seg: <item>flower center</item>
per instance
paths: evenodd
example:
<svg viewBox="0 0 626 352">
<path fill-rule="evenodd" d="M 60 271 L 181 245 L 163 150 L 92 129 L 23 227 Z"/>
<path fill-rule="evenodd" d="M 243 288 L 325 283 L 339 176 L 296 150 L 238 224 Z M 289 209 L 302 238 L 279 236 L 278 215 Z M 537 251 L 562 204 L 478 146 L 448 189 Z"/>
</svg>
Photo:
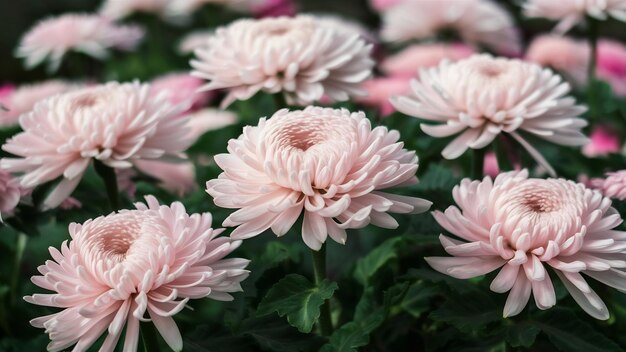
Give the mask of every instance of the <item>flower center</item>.
<svg viewBox="0 0 626 352">
<path fill-rule="evenodd" d="M 137 218 L 131 219 L 123 219 L 113 222 L 101 227 L 92 237 L 93 244 L 102 259 L 108 259 L 116 262 L 120 262 L 124 260 L 131 247 L 140 234 L 141 226 Z"/>
<path fill-rule="evenodd" d="M 522 200 L 521 203 L 527 208 L 532 211 L 536 213 L 547 213 L 557 211 L 561 209 L 561 203 L 558 196 L 552 192 L 548 190 L 544 190 L 538 189 L 539 190 L 530 191 L 522 196 Z"/>
<path fill-rule="evenodd" d="M 325 141 L 327 136 L 324 126 L 322 123 L 314 125 L 303 123 L 294 122 L 287 125 L 283 126 L 278 134 L 278 139 L 283 146 L 298 149 L 302 151 L 306 151 L 310 148 Z"/>
</svg>

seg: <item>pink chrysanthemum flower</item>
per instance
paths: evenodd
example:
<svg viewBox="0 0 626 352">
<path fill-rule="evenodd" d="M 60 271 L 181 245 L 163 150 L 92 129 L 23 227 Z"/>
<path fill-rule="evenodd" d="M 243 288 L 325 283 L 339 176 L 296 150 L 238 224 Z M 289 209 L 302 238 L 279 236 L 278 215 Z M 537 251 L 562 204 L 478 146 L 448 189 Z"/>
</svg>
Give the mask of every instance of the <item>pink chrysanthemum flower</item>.
<svg viewBox="0 0 626 352">
<path fill-rule="evenodd" d="M 346 229 L 363 227 L 370 223 L 385 228 L 394 228 L 399 225 L 388 213 L 419 213 L 428 209 L 431 203 L 422 199 L 387 193 L 380 190 L 416 183 L 417 157 L 415 153 L 402 148 L 398 132 L 381 127 L 372 128 L 365 114 L 311 106 L 299 111 L 279 110 L 268 120 L 261 118 L 257 127 L 247 126 L 239 139 L 229 141 L 228 154 L 215 155 L 215 161 L 224 171 L 218 178 L 207 182 L 207 191 L 214 199 L 216 205 L 237 210 L 224 221 L 224 226 L 239 226 L 230 234 L 233 239 L 245 239 L 255 236 L 270 228 L 278 236 L 284 235 L 293 225 L 300 215 L 304 213 L 301 235 L 306 245 L 318 251 L 329 236 L 341 244 L 346 242 Z"/>
<path fill-rule="evenodd" d="M 50 70 L 57 71 L 65 54 L 70 51 L 75 51 L 84 53 L 98 59 L 103 59 L 107 57 L 111 48 L 130 50 L 134 48 L 143 37 L 144 33 L 142 29 L 136 26 L 124 26 L 113 23 L 101 16 L 82 14 L 67 14 L 47 19 L 40 22 L 23 37 L 16 51 L 16 57 L 24 58 L 27 69 L 37 66 L 48 58 Z"/>
<path fill-rule="evenodd" d="M 50 294 L 35 294 L 24 298 L 27 302 L 39 305 L 62 308 L 60 312 L 34 319 L 30 323 L 37 328 L 45 328 L 51 340 L 48 351 L 61 351 L 73 345 L 75 351 L 87 350 L 102 334 L 107 334 L 99 351 L 113 351 L 126 325 L 123 351 L 137 351 L 140 321 L 151 321 L 170 347 L 176 351 L 182 350 L 183 342 L 173 316 L 182 310 L 189 300 L 207 297 L 222 301 L 232 300 L 230 293 L 241 291 L 240 282 L 248 276 L 247 265 L 249 260 L 237 258 L 223 259 L 242 243 L 225 237 L 215 237 L 224 230 L 211 228 L 212 217 L 209 213 L 188 215 L 183 204 L 176 202 L 169 206 L 159 205 L 155 197 L 149 196 L 146 204 L 136 203 L 137 210 L 124 210 L 79 224 L 73 223 L 69 226 L 71 241 L 62 243 L 61 251 L 51 246 L 50 253 L 53 259 L 38 268 L 42 276 L 33 276 L 32 280 L 37 286 L 55 292 Z"/>
<path fill-rule="evenodd" d="M 18 204 L 21 197 L 22 192 L 19 184 L 19 180 L 7 172 L 0 169 L 0 214 L 11 214 L 15 208 Z"/>
<path fill-rule="evenodd" d="M 410 46 L 396 54 L 387 58 L 380 64 L 383 71 L 390 75 L 413 76 L 422 68 L 429 68 L 438 65 L 442 60 L 447 59 L 451 61 L 456 61 L 471 56 L 475 51 L 471 48 L 461 43 L 449 44 L 438 43 L 434 44 L 418 44 Z"/>
<path fill-rule="evenodd" d="M 150 85 L 142 85 L 137 82 L 123 84 L 113 83 L 85 88 L 54 96 L 35 105 L 34 110 L 20 118 L 22 132 L 8 140 L 2 149 L 18 157 L 0 159 L 0 168 L 16 173 L 23 173 L 20 184 L 25 188 L 31 188 L 61 177 L 61 182 L 44 202 L 44 206 L 53 207 L 69 196 L 76 187 L 93 158 L 112 168 L 131 168 L 136 160 L 178 157 L 184 157 L 183 152 L 192 142 L 189 137 L 188 119 L 180 116 L 181 108 L 168 104 L 166 95 L 155 96 L 150 93 Z"/>
<path fill-rule="evenodd" d="M 421 129 L 433 137 L 446 137 L 459 134 L 441 153 L 445 159 L 455 159 L 464 153 L 468 148 L 479 149 L 486 147 L 501 133 L 507 133 L 520 143 L 536 160 L 553 174 L 553 170 L 539 152 L 519 134 L 520 130 L 560 145 L 577 146 L 585 144 L 588 140 L 580 131 L 588 123 L 577 116 L 586 111 L 585 107 L 577 105 L 574 99 L 566 95 L 571 87 L 549 69 L 543 69 L 538 65 L 514 59 L 494 58 L 488 55 L 476 55 L 454 63 L 445 61 L 435 68 L 420 70 L 419 78 L 412 81 L 412 90 L 409 96 L 392 97 L 392 102 L 399 111 L 418 118 L 441 123 L 436 125 L 421 124 Z"/>
<path fill-rule="evenodd" d="M 424 39 L 434 37 L 439 31 L 451 28 L 457 31 L 464 41 L 473 44 L 482 44 L 502 54 L 515 56 L 521 52 L 521 46 L 519 34 L 512 18 L 504 8 L 490 0 L 405 0 L 391 7 L 383 13 L 383 19 L 382 38 L 388 41 L 407 41 L 413 39 Z"/>
<path fill-rule="evenodd" d="M 525 57 L 526 60 L 539 64 L 545 67 L 550 67 L 558 71 L 576 85 L 581 86 L 587 83 L 587 71 L 589 63 L 590 52 L 588 43 L 559 35 L 543 35 L 534 38 L 527 50 Z M 554 55 L 555 52 L 560 55 Z"/>
<path fill-rule="evenodd" d="M 582 148 L 582 152 L 585 156 L 590 157 L 606 156 L 611 153 L 619 153 L 621 146 L 620 137 L 608 126 L 599 125 L 594 127 L 590 136 L 590 142 Z"/>
<path fill-rule="evenodd" d="M 551 268 L 563 283 L 576 302 L 590 315 L 597 319 L 605 320 L 609 318 L 607 307 L 588 284 L 582 274 L 622 291 L 626 291 L 626 232 L 614 230 L 622 221 L 620 215 L 611 205 L 611 200 L 602 196 L 599 192 L 588 189 L 583 185 L 562 179 L 529 179 L 527 171 L 502 173 L 493 181 L 488 177 L 480 181 L 463 180 L 452 192 L 458 207 L 451 206 L 444 212 L 437 211 L 432 214 L 439 224 L 448 231 L 462 239 L 457 241 L 441 234 L 440 239 L 445 249 L 452 257 L 430 257 L 425 259 L 435 270 L 460 279 L 468 279 L 489 273 L 500 268 L 490 287 L 492 291 L 500 293 L 510 291 L 503 312 L 504 317 L 514 316 L 522 311 L 532 294 L 539 309 L 548 309 L 556 304 L 556 296 L 547 268 Z"/>
<path fill-rule="evenodd" d="M 165 15 L 168 4 L 172 0 L 105 0 L 100 10 L 101 15 L 114 20 L 117 20 L 138 12 L 155 14 L 160 15 Z"/>
<path fill-rule="evenodd" d="M 189 120 L 188 124 L 191 130 L 189 135 L 192 140 L 195 141 L 205 133 L 209 131 L 217 130 L 236 123 L 239 119 L 237 115 L 231 111 L 222 110 L 210 108 L 206 108 L 186 115 Z"/>
<path fill-rule="evenodd" d="M 392 96 L 406 94 L 410 89 L 410 80 L 408 77 L 400 76 L 393 76 L 389 77 L 382 77 L 369 80 L 363 83 L 363 88 L 369 93 L 365 96 L 359 98 L 355 101 L 368 106 L 377 107 L 382 117 L 387 116 L 395 112 L 395 109 L 389 100 Z"/>
<path fill-rule="evenodd" d="M 561 33 L 565 33 L 574 26 L 584 20 L 585 16 L 591 16 L 597 19 L 605 20 L 610 16 L 620 20 L 626 22 L 626 0 L 560 0 L 556 1 L 552 0 L 527 0 L 523 5 L 526 16 L 531 17 L 541 17 L 559 21 L 555 31 Z"/>
<path fill-rule="evenodd" d="M 0 97 L 0 103 L 6 110 L 4 111 L 0 110 L 0 127 L 9 127 L 17 125 L 19 116 L 23 114 L 31 111 L 36 103 L 49 97 L 57 94 L 66 92 L 80 87 L 80 85 L 72 84 L 59 80 L 52 80 L 44 82 L 20 86 L 7 94 Z"/>
<path fill-rule="evenodd" d="M 621 97 L 626 97 L 626 46 L 616 41 L 608 40 L 601 40 L 598 42 L 597 55 L 597 77 L 604 80 L 610 84 L 614 94 Z"/>
<path fill-rule="evenodd" d="M 168 99 L 172 105 L 185 104 L 189 105 L 189 110 L 194 111 L 206 105 L 210 100 L 212 95 L 211 92 L 197 92 L 200 87 L 204 84 L 204 81 L 198 78 L 185 73 L 175 73 L 162 76 L 155 79 L 151 82 L 151 92 L 154 94 L 159 94 L 163 92 L 167 92 Z"/>
<path fill-rule="evenodd" d="M 192 74 L 210 81 L 204 88 L 205 90 L 228 89 L 228 94 L 222 103 L 223 108 L 236 100 L 246 100 L 260 91 L 271 93 L 282 93 L 290 104 L 306 105 L 319 100 L 324 95 L 336 101 L 344 101 L 350 97 L 364 94 L 359 84 L 369 77 L 374 63 L 370 56 L 372 45 L 366 44 L 358 32 L 350 32 L 341 27 L 330 25 L 312 16 L 300 15 L 292 18 L 287 17 L 267 18 L 256 20 L 245 19 L 236 21 L 226 27 L 219 28 L 206 46 L 196 51 L 197 58 L 190 63 L 195 70 Z"/>
<path fill-rule="evenodd" d="M 618 200 L 622 201 L 626 199 L 626 170 L 620 170 L 622 171 L 610 172 L 606 174 L 606 178 L 596 178 L 589 180 L 589 186 L 602 192 L 606 197 L 618 199 Z"/>
</svg>

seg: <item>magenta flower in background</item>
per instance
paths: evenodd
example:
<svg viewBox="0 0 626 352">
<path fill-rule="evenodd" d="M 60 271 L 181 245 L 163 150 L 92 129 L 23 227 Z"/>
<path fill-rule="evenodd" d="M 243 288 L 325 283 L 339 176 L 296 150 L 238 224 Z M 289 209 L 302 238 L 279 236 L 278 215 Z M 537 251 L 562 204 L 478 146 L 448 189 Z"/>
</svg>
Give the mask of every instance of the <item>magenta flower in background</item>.
<svg viewBox="0 0 626 352">
<path fill-rule="evenodd" d="M 521 53 L 521 43 L 519 34 L 512 17 L 500 4 L 490 0 L 436 0 L 404 0 L 383 12 L 383 25 L 381 36 L 384 40 L 393 42 L 433 38 L 440 31 L 451 28 L 455 30 L 466 43 L 474 45 L 484 45 L 501 54 L 515 57 Z"/>
<path fill-rule="evenodd" d="M 552 0 L 526 0 L 523 6 L 525 15 L 529 17 L 542 17 L 557 21 L 559 21 L 554 30 L 559 33 L 564 33 L 584 20 L 585 16 L 590 16 L 600 20 L 606 20 L 609 16 L 626 22 L 626 0 L 560 0 L 556 1 Z"/>
<path fill-rule="evenodd" d="M 137 26 L 119 25 L 114 23 L 101 16 L 85 14 L 65 14 L 57 17 L 52 17 L 41 21 L 24 35 L 16 51 L 16 56 L 24 59 L 27 68 L 33 68 L 48 59 L 50 71 L 56 71 L 60 65 L 65 54 L 70 51 L 81 52 L 97 59 L 105 59 L 109 54 L 109 49 L 132 50 L 144 36 L 144 30 Z"/>
<path fill-rule="evenodd" d="M 437 271 L 461 279 L 473 278 L 500 269 L 491 284 L 491 290 L 500 293 L 509 292 L 503 312 L 504 317 L 517 315 L 523 310 L 532 294 L 538 309 L 548 309 L 556 304 L 556 297 L 552 281 L 546 269 L 551 268 L 577 303 L 590 315 L 597 319 L 605 320 L 609 318 L 609 312 L 601 299 L 588 284 L 583 274 L 620 291 L 626 291 L 626 232 L 614 230 L 623 221 L 611 204 L 610 199 L 603 197 L 600 192 L 588 189 L 584 185 L 561 179 L 529 179 L 527 170 L 502 173 L 493 181 L 488 177 L 480 181 L 463 180 L 452 192 L 458 206 L 451 206 L 444 212 L 436 211 L 432 214 L 444 229 L 462 240 L 456 240 L 441 234 L 440 240 L 447 253 L 453 257 L 429 257 L 425 260 Z"/>
<path fill-rule="evenodd" d="M 378 11 L 383 11 L 387 10 L 393 6 L 399 4 L 404 1 L 402 0 L 369 0 L 370 6 L 374 9 Z"/>
<path fill-rule="evenodd" d="M 606 126 L 599 125 L 594 127 L 590 136 L 590 142 L 582 148 L 582 153 L 588 157 L 593 157 L 604 156 L 613 153 L 617 153 L 621 150 L 621 145 L 619 136 Z"/>
<path fill-rule="evenodd" d="M 597 77 L 604 80 L 610 84 L 615 95 L 622 97 L 626 97 L 626 46 L 618 42 L 610 40 L 601 40 L 598 42 L 597 55 Z"/>
<path fill-rule="evenodd" d="M 16 88 L 11 88 L 5 87 L 0 94 L 0 104 L 7 110 L 0 110 L 0 128 L 5 127 L 10 127 L 18 125 L 18 120 L 21 115 L 30 112 L 36 103 L 51 96 L 73 90 L 81 87 L 81 85 L 66 82 L 59 80 L 50 80 L 43 82 L 23 85 Z"/>
<path fill-rule="evenodd" d="M 195 111 L 204 106 L 212 99 L 213 92 L 198 92 L 198 90 L 205 82 L 201 79 L 190 75 L 186 73 L 172 73 L 157 78 L 151 81 L 151 94 L 157 95 L 166 92 L 168 99 L 171 105 L 187 104 L 189 107 L 189 111 Z"/>
<path fill-rule="evenodd" d="M 148 195 L 146 204 L 136 203 L 137 210 L 125 210 L 78 224 L 72 223 L 69 227 L 71 240 L 63 242 L 61 249 L 50 247 L 51 259 L 38 268 L 41 275 L 32 277 L 33 284 L 53 292 L 23 297 L 27 302 L 38 305 L 61 308 L 59 312 L 33 319 L 30 324 L 38 328 L 45 328 L 50 338 L 49 351 L 61 351 L 75 345 L 74 351 L 87 350 L 100 336 L 107 334 L 99 351 L 113 351 L 125 327 L 124 351 L 137 351 L 140 321 L 151 321 L 171 349 L 179 352 L 183 347 L 182 337 L 172 317 L 183 309 L 189 300 L 207 297 L 222 301 L 232 300 L 231 292 L 241 291 L 240 284 L 250 273 L 245 269 L 249 261 L 241 258 L 223 259 L 242 243 L 226 237 L 217 237 L 224 229 L 211 229 L 212 216 L 208 213 L 188 215 L 184 206 L 176 201 L 170 206 L 160 205 L 154 197 Z"/>
<path fill-rule="evenodd" d="M 252 12 L 254 17 L 258 18 L 267 17 L 290 16 L 294 16 L 297 12 L 296 5 L 293 0 L 261 0 L 260 2 L 252 6 Z"/>
<path fill-rule="evenodd" d="M 587 82 L 587 73 L 589 62 L 590 52 L 588 43 L 564 36 L 556 35 L 542 35 L 534 38 L 530 44 L 525 55 L 525 59 L 545 67 L 549 67 L 555 69 L 576 86 L 584 86 Z"/>
<path fill-rule="evenodd" d="M 566 95 L 571 87 L 549 69 L 543 69 L 538 65 L 515 59 L 497 58 L 482 54 L 452 63 L 444 60 L 438 67 L 420 70 L 418 78 L 412 81 L 412 90 L 408 95 L 393 97 L 391 101 L 398 110 L 408 115 L 439 123 L 434 125 L 421 124 L 422 131 L 434 137 L 458 136 L 443 149 L 442 156 L 447 159 L 455 159 L 462 155 L 468 148 L 481 149 L 489 145 L 500 134 L 507 133 L 523 146 L 539 163 L 554 174 L 554 170 L 534 147 L 520 134 L 520 130 L 560 145 L 577 146 L 583 145 L 589 141 L 580 131 L 588 123 L 579 116 L 586 111 L 585 107 L 576 104 L 574 99 Z"/>
<path fill-rule="evenodd" d="M 215 204 L 223 208 L 238 209 L 224 221 L 224 226 L 237 226 L 231 234 L 231 238 L 240 239 L 250 238 L 270 229 L 278 236 L 283 236 L 304 212 L 301 234 L 306 245 L 318 251 L 329 236 L 338 243 L 346 244 L 346 229 L 361 228 L 371 224 L 385 228 L 396 228 L 399 224 L 388 213 L 422 213 L 430 207 L 431 201 L 388 193 L 382 190 L 416 184 L 417 157 L 414 152 L 402 148 L 398 132 L 381 126 L 372 129 L 370 122 L 362 112 L 352 112 L 312 106 L 300 111 L 279 110 L 270 119 L 260 118 L 258 126 L 247 126 L 240 137 L 229 141 L 228 154 L 215 155 L 215 162 L 224 171 L 218 178 L 207 182 L 207 191 L 214 199 Z"/>
<path fill-rule="evenodd" d="M 287 17 L 267 18 L 256 20 L 244 19 L 236 21 L 225 27 L 218 28 L 205 47 L 199 48 L 196 52 L 197 59 L 190 61 L 194 70 L 191 74 L 209 81 L 202 90 L 228 89 L 228 94 L 222 102 L 222 108 L 237 100 L 246 100 L 261 91 L 272 94 L 283 94 L 289 104 L 306 105 L 319 100 L 325 95 L 335 101 L 346 101 L 352 96 L 364 95 L 360 84 L 368 78 L 375 63 L 370 57 L 372 45 L 365 42 L 359 33 L 347 31 L 344 26 L 331 25 L 313 16 L 301 15 L 291 18 Z"/>
<path fill-rule="evenodd" d="M 412 77 L 422 68 L 428 68 L 436 66 L 443 60 L 457 61 L 470 56 L 475 53 L 473 49 L 465 44 L 458 43 L 452 44 L 437 43 L 433 44 L 418 44 L 412 45 L 395 54 L 384 59 L 380 66 L 383 71 L 389 75 L 396 76 L 407 76 Z"/>
<path fill-rule="evenodd" d="M 193 141 L 189 137 L 188 119 L 180 116 L 185 106 L 173 106 L 168 103 L 166 93 L 155 97 L 150 91 L 150 86 L 136 83 L 121 84 L 113 82 L 107 84 L 89 87 L 54 96 L 36 104 L 34 110 L 21 117 L 20 122 L 23 131 L 8 140 L 2 149 L 16 156 L 0 160 L 0 168 L 15 173 L 22 173 L 21 187 L 31 188 L 61 177 L 60 182 L 44 202 L 44 207 L 55 207 L 68 197 L 77 186 L 92 160 L 97 160 L 110 168 L 131 168 L 138 159 L 185 158 L 183 153 Z"/>
</svg>

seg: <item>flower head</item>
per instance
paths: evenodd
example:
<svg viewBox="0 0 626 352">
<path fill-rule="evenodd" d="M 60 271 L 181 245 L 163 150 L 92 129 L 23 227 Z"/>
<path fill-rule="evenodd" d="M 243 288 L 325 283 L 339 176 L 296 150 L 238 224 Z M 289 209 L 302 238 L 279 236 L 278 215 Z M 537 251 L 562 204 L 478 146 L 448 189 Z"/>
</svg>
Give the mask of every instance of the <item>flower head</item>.
<svg viewBox="0 0 626 352">
<path fill-rule="evenodd" d="M 609 16 L 616 18 L 622 21 L 626 21 L 626 0 L 561 0 L 557 1 L 549 0 L 527 0 L 523 5 L 526 16 L 533 17 L 542 17 L 559 21 L 559 23 L 555 29 L 557 32 L 562 33 L 566 32 L 574 26 L 584 20 L 585 16 L 591 16 L 597 19 L 604 20 Z"/>
<path fill-rule="evenodd" d="M 597 76 L 610 84 L 614 94 L 621 97 L 626 97 L 626 46 L 619 42 L 610 40 L 601 40 L 598 42 L 597 55 Z"/>
<path fill-rule="evenodd" d="M 470 56 L 474 53 L 473 49 L 463 44 L 458 43 L 454 44 L 441 44 L 419 44 L 410 46 L 396 54 L 386 58 L 381 64 L 382 70 L 391 75 L 414 76 L 419 69 L 437 66 L 442 60 L 447 59 L 451 61 L 457 61 Z"/>
<path fill-rule="evenodd" d="M 599 126 L 594 127 L 590 136 L 590 142 L 583 147 L 582 152 L 585 156 L 590 157 L 604 156 L 612 153 L 616 153 L 620 152 L 621 144 L 619 136 L 607 126 L 597 125 Z"/>
<path fill-rule="evenodd" d="M 16 52 L 16 56 L 25 59 L 25 63 L 28 68 L 35 67 L 47 59 L 49 60 L 49 67 L 53 72 L 58 69 L 65 54 L 70 51 L 75 51 L 84 53 L 98 59 L 103 59 L 107 57 L 111 48 L 130 50 L 134 48 L 142 38 L 144 34 L 143 30 L 136 26 L 124 26 L 113 23 L 101 16 L 81 14 L 66 14 L 60 16 L 47 19 L 40 22 L 24 35 Z"/>
<path fill-rule="evenodd" d="M 608 199 L 583 185 L 562 179 L 528 179 L 528 171 L 502 173 L 493 181 L 488 176 L 482 181 L 463 180 L 452 192 L 458 207 L 451 206 L 444 212 L 437 211 L 432 214 L 439 224 L 449 232 L 459 237 L 460 241 L 441 235 L 440 239 L 445 251 L 454 257 L 430 257 L 425 259 L 435 270 L 459 279 L 466 279 L 486 274 L 500 268 L 490 287 L 492 291 L 500 293 L 510 291 L 503 312 L 504 317 L 516 315 L 522 311 L 532 294 L 538 309 L 548 309 L 556 304 L 555 291 L 547 269 L 551 268 L 563 283 L 576 302 L 589 314 L 595 318 L 604 320 L 609 318 L 607 307 L 588 284 L 582 274 L 622 291 L 626 291 L 626 233 L 613 229 L 623 221 Z"/>
<path fill-rule="evenodd" d="M 558 144 L 576 146 L 587 143 L 587 139 L 580 131 L 588 123 L 579 117 L 586 109 L 575 104 L 575 99 L 565 96 L 571 87 L 549 69 L 543 69 L 538 65 L 514 59 L 494 58 L 488 55 L 475 55 L 469 58 L 453 63 L 445 61 L 435 68 L 420 70 L 419 79 L 412 82 L 412 90 L 409 96 L 392 97 L 392 102 L 398 110 L 412 116 L 441 123 L 437 125 L 421 124 L 423 132 L 435 137 L 446 137 L 459 134 L 441 153 L 446 159 L 454 159 L 463 154 L 468 148 L 479 149 L 486 147 L 501 133 L 509 134 L 528 150 L 535 159 L 553 173 L 552 169 L 538 151 L 519 134 L 518 129 Z"/>
<path fill-rule="evenodd" d="M 184 104 L 188 104 L 191 111 L 197 110 L 207 104 L 211 98 L 212 94 L 209 92 L 197 92 L 200 87 L 205 83 L 202 80 L 198 78 L 185 73 L 173 73 L 154 79 L 151 83 L 151 89 L 152 93 L 157 95 L 166 92 L 169 100 L 172 105 Z"/>
<path fill-rule="evenodd" d="M 71 241 L 62 243 L 61 249 L 49 248 L 52 258 L 38 269 L 42 276 L 31 277 L 37 286 L 54 292 L 49 294 L 35 294 L 24 298 L 27 302 L 39 305 L 62 308 L 60 312 L 34 319 L 30 323 L 37 328 L 45 328 L 51 339 L 48 350 L 59 351 L 75 345 L 74 350 L 85 350 L 106 332 L 101 351 L 113 351 L 126 325 L 124 351 L 136 351 L 137 347 L 140 321 L 152 321 L 169 346 L 176 351 L 182 350 L 182 338 L 172 316 L 181 311 L 190 299 L 207 297 L 222 301 L 232 300 L 230 293 L 240 291 L 240 282 L 249 275 L 245 268 L 249 261 L 241 258 L 223 259 L 242 243 L 225 237 L 216 237 L 223 229 L 211 229 L 212 216 L 208 213 L 188 215 L 183 205 L 177 202 L 169 206 L 159 205 L 155 197 L 149 196 L 146 204 L 136 203 L 137 210 L 124 210 L 79 224 L 73 223 L 69 226 Z"/>
<path fill-rule="evenodd" d="M 0 111 L 0 127 L 8 127 L 17 125 L 19 116 L 23 114 L 31 111 L 36 103 L 49 97 L 57 94 L 66 92 L 80 87 L 80 85 L 72 84 L 59 80 L 52 80 L 39 83 L 23 85 L 11 91 L 4 95 L 0 96 L 0 103 L 7 111 Z"/>
<path fill-rule="evenodd" d="M 21 197 L 22 190 L 19 186 L 19 180 L 7 172 L 0 169 L 0 213 L 5 214 L 11 214 L 16 206 L 17 206 Z"/>
<path fill-rule="evenodd" d="M 550 67 L 560 72 L 574 84 L 580 86 L 586 84 L 587 80 L 587 72 L 589 61 L 590 52 L 589 47 L 586 42 L 578 41 L 564 36 L 556 35 L 544 35 L 534 38 L 527 50 L 525 57 L 526 60 L 536 63 L 545 67 Z M 560 55 L 553 55 L 556 51 Z"/>
<path fill-rule="evenodd" d="M 340 243 L 346 243 L 346 229 L 363 227 L 370 223 L 386 228 L 394 228 L 399 225 L 388 213 L 419 213 L 428 209 L 431 203 L 421 199 L 387 193 L 380 190 L 416 183 L 417 158 L 415 153 L 402 148 L 398 132 L 381 127 L 372 128 L 364 114 L 319 107 L 308 107 L 300 111 L 279 110 L 268 120 L 261 118 L 257 127 L 245 127 L 243 135 L 229 142 L 227 154 L 215 155 L 215 161 L 224 171 L 218 178 L 207 182 L 207 191 L 214 199 L 216 205 L 226 208 L 238 209 L 224 221 L 224 226 L 238 226 L 231 234 L 232 238 L 243 239 L 255 236 L 270 228 L 278 236 L 284 235 L 303 212 L 302 238 L 310 248 L 318 250 L 328 237 Z"/>
<path fill-rule="evenodd" d="M 594 178 L 589 181 L 589 186 L 600 191 L 607 197 L 617 199 L 622 201 L 626 199 L 626 170 L 620 170 L 622 171 L 611 172 L 607 173 L 605 178 Z"/>
<path fill-rule="evenodd" d="M 424 39 L 434 37 L 439 31 L 451 28 L 457 31 L 464 41 L 473 44 L 483 44 L 502 54 L 511 55 L 518 55 L 521 51 L 521 45 L 519 35 L 512 18 L 503 7 L 490 0 L 436 0 L 405 0 L 391 7 L 383 13 L 383 21 L 382 38 L 388 41 L 407 41 L 413 39 Z"/>
<path fill-rule="evenodd" d="M 364 94 L 359 84 L 369 77 L 374 63 L 370 57 L 371 46 L 361 39 L 360 33 L 347 31 L 344 27 L 332 25 L 311 16 L 300 15 L 292 18 L 285 17 L 267 18 L 256 20 L 244 19 L 236 21 L 226 27 L 218 28 L 205 47 L 200 48 L 196 51 L 197 59 L 191 61 L 194 70 L 193 74 L 210 81 L 203 89 L 207 90 L 228 88 L 228 95 L 222 103 L 223 107 L 235 101 L 248 99 L 259 91 L 284 94 L 289 103 L 304 105 L 317 101 L 325 95 L 336 101 L 345 101 L 351 96 Z"/>
<path fill-rule="evenodd" d="M 131 168 L 136 160 L 169 157 L 183 157 L 182 153 L 191 143 L 186 118 L 180 116 L 181 108 L 168 105 L 167 95 L 150 95 L 150 85 L 142 85 L 137 82 L 122 84 L 113 82 L 103 85 L 89 87 L 54 96 L 38 103 L 32 111 L 22 116 L 20 122 L 23 131 L 7 141 L 2 149 L 18 157 L 0 159 L 0 168 L 16 173 L 23 173 L 20 184 L 27 189 L 61 177 L 62 181 L 44 202 L 45 207 L 55 207 L 74 190 L 93 158 L 111 168 Z"/>
</svg>

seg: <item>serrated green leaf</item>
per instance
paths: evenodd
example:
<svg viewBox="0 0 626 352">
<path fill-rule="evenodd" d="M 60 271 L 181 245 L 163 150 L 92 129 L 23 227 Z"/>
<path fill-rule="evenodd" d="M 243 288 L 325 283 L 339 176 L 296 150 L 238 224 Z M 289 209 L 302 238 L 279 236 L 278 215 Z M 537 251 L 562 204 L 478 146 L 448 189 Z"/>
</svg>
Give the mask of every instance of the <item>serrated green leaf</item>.
<svg viewBox="0 0 626 352">
<path fill-rule="evenodd" d="M 419 318 L 423 313 L 427 311 L 429 307 L 430 299 L 436 295 L 437 291 L 436 287 L 426 285 L 424 282 L 416 282 L 409 287 L 401 302 L 402 309 L 414 317 Z"/>
<path fill-rule="evenodd" d="M 364 286 L 367 286 L 369 279 L 383 266 L 393 259 L 397 257 L 397 246 L 405 240 L 400 237 L 396 237 L 385 241 L 385 242 L 373 250 L 366 256 L 358 260 L 356 266 L 354 274 L 355 279 Z"/>
<path fill-rule="evenodd" d="M 455 186 L 459 182 L 459 178 L 453 174 L 452 170 L 441 165 L 437 164 L 430 164 L 423 176 L 420 177 L 420 181 L 416 188 L 423 191 L 441 191 L 443 190 L 447 192 Z"/>
<path fill-rule="evenodd" d="M 326 300 L 331 298 L 334 292 L 338 287 L 336 283 L 325 280 L 318 287 L 303 276 L 296 274 L 289 274 L 282 279 L 271 288 L 262 300 L 257 309 L 257 315 L 261 316 L 276 312 L 281 316 L 286 316 L 289 323 L 300 331 L 307 333 L 311 331 L 320 314 L 320 307 Z"/>
<path fill-rule="evenodd" d="M 509 344 L 513 347 L 531 347 L 535 341 L 536 337 L 542 329 L 538 325 L 532 322 L 522 322 L 520 323 L 516 323 L 506 327 L 506 339 Z"/>
<path fill-rule="evenodd" d="M 613 341 L 579 318 L 571 311 L 564 309 L 553 308 L 545 313 L 543 319 L 538 324 L 541 329 L 548 337 L 551 342 L 560 350 L 566 352 L 614 352 L 623 351 L 623 349 Z"/>
</svg>

